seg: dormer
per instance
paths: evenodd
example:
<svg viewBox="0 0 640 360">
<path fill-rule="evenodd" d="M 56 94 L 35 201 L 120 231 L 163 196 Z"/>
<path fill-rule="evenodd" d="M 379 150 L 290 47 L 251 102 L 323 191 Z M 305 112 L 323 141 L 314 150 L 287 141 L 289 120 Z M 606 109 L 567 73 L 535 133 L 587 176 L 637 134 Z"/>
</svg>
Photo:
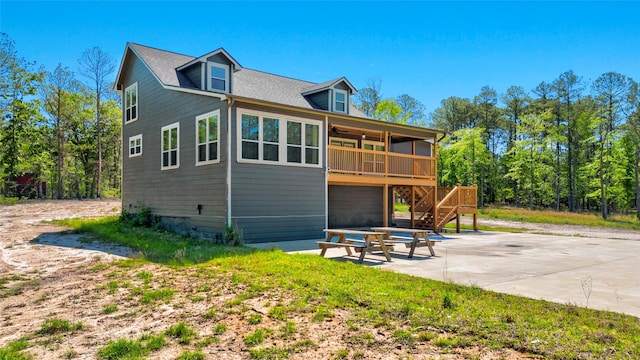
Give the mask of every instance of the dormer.
<svg viewBox="0 0 640 360">
<path fill-rule="evenodd" d="M 349 114 L 350 102 L 350 96 L 357 92 L 355 88 L 345 77 L 337 79 L 312 86 L 305 89 L 302 94 L 314 108 L 337 113 Z"/>
<path fill-rule="evenodd" d="M 233 73 L 241 68 L 240 64 L 222 48 L 221 48 L 197 58 L 177 68 L 178 73 L 186 77 L 197 89 L 221 93 L 233 93 Z"/>
</svg>

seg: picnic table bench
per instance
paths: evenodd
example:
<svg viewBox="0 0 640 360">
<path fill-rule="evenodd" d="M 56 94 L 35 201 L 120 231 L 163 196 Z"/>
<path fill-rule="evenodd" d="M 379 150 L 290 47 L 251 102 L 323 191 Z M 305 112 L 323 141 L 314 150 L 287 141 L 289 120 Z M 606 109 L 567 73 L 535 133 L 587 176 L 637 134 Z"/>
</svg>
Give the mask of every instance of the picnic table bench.
<svg viewBox="0 0 640 360">
<path fill-rule="evenodd" d="M 412 258 L 416 247 L 427 246 L 429 249 L 431 256 L 435 256 L 435 252 L 433 248 L 435 241 L 428 238 L 427 230 L 419 229 L 388 227 L 373 227 L 372 230 L 383 234 L 383 240 L 387 245 L 399 244 L 403 244 L 407 247 L 411 247 L 408 258 Z M 392 235 L 392 233 L 404 233 L 412 235 L 410 236 Z"/>
<path fill-rule="evenodd" d="M 383 233 L 372 231 L 365 231 L 342 229 L 327 229 L 322 230 L 327 234 L 326 241 L 318 241 L 316 243 L 322 251 L 320 255 L 324 257 L 328 248 L 344 247 L 349 256 L 353 255 L 351 248 L 360 253 L 359 262 L 362 263 L 366 252 L 382 251 L 388 261 L 392 261 L 383 239 Z M 347 238 L 347 235 L 361 236 L 362 239 Z M 331 241 L 336 237 L 337 237 L 337 241 Z"/>
</svg>

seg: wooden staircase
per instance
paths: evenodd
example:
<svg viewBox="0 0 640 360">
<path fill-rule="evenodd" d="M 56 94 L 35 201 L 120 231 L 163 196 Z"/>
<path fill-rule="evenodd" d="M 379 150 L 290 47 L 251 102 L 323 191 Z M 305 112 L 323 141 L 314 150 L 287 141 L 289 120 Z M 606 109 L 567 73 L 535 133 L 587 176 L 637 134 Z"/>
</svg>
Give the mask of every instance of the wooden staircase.
<svg viewBox="0 0 640 360">
<path fill-rule="evenodd" d="M 456 187 L 450 188 L 427 186 L 394 186 L 394 191 L 410 206 L 411 216 L 411 227 L 432 230 L 439 233 L 447 223 L 456 220 L 456 228 L 459 233 L 460 229 L 460 216 L 463 214 L 473 214 L 474 220 L 474 230 L 477 230 L 476 214 L 477 214 L 477 186 L 465 187 L 458 185 Z"/>
</svg>

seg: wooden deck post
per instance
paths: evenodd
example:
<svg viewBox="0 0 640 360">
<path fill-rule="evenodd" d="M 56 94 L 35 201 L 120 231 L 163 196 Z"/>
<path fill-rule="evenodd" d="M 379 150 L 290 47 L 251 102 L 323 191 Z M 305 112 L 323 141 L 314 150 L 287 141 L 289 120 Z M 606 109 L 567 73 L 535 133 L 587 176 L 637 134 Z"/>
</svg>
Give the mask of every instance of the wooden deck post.
<svg viewBox="0 0 640 360">
<path fill-rule="evenodd" d="M 383 221 L 384 227 L 388 227 L 389 225 L 389 185 L 385 183 L 383 189 Z"/>
</svg>

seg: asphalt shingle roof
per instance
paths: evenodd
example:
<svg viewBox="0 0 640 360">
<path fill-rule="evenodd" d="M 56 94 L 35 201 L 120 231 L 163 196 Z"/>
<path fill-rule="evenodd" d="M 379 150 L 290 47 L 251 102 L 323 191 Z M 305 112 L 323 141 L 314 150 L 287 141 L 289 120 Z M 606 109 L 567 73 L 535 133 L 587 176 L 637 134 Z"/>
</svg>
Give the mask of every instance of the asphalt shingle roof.
<svg viewBox="0 0 640 360">
<path fill-rule="evenodd" d="M 320 89 L 344 78 L 335 79 L 319 84 L 244 68 L 240 68 L 233 73 L 232 87 L 232 94 L 244 97 L 286 105 L 310 109 L 315 109 L 302 94 L 312 89 Z M 141 58 L 164 85 L 180 87 L 194 87 L 189 81 L 175 69 L 195 59 L 195 57 L 184 55 L 132 43 L 128 44 Z M 351 105 L 350 116 L 367 117 L 361 112 Z"/>
</svg>

